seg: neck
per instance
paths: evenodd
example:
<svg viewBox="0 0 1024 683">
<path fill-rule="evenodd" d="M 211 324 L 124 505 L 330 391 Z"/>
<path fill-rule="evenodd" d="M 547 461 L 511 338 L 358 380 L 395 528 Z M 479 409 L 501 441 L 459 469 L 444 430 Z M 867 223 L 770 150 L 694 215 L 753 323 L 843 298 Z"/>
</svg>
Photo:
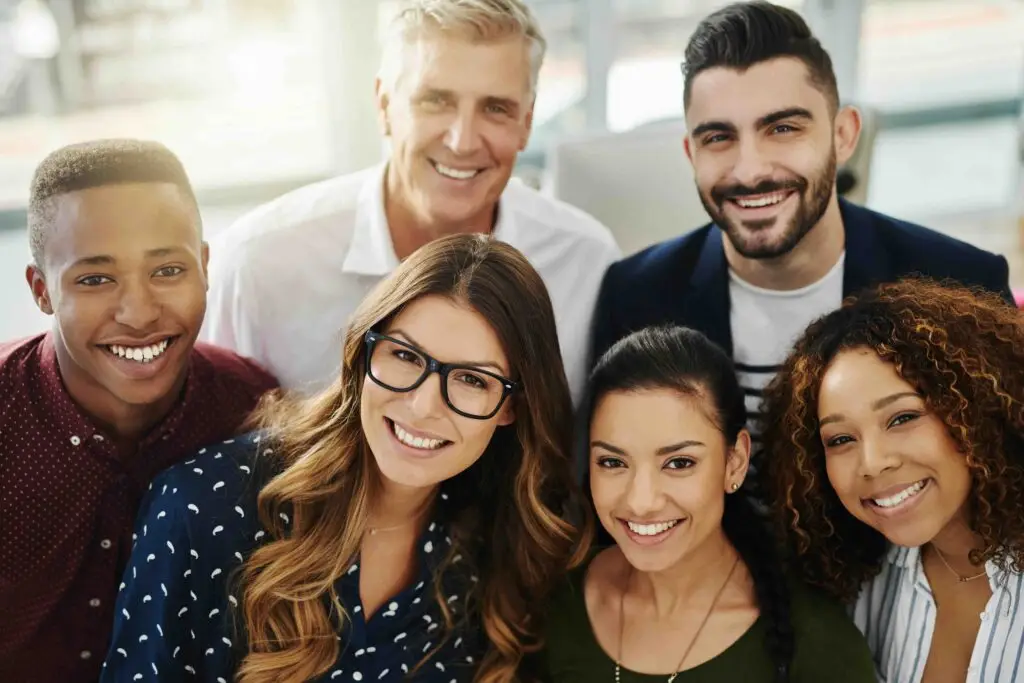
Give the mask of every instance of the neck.
<svg viewBox="0 0 1024 683">
<path fill-rule="evenodd" d="M 633 571 L 631 586 L 627 586 L 627 590 L 650 602 L 658 619 L 670 619 L 687 605 L 693 605 L 695 597 L 699 597 L 698 602 L 703 604 L 721 589 L 723 582 L 740 556 L 721 530 L 714 537 L 708 539 L 697 549 L 671 568 L 657 572 L 647 572 Z"/>
<path fill-rule="evenodd" d="M 953 570 L 962 576 L 974 575 L 983 570 L 983 566 L 972 563 L 969 557 L 971 551 L 982 549 L 983 545 L 978 535 L 974 533 L 962 517 L 958 516 L 951 521 L 929 544 L 933 550 L 938 551 Z"/>
<path fill-rule="evenodd" d="M 369 515 L 370 527 L 380 530 L 395 528 L 407 525 L 411 527 L 423 521 L 438 492 L 438 486 L 424 487 L 411 487 L 388 481 L 382 478 L 382 483 L 379 489 L 379 494 L 373 504 Z"/>
<path fill-rule="evenodd" d="M 497 204 L 490 205 L 477 214 L 462 222 L 444 223 L 433 220 L 419 212 L 406 200 L 402 188 L 402 181 L 394 167 L 390 163 L 385 175 L 384 190 L 384 200 L 385 214 L 396 256 L 401 261 L 426 244 L 439 238 L 455 234 L 474 233 L 489 234 L 493 230 L 497 217 Z"/>
<path fill-rule="evenodd" d="M 169 414 L 179 400 L 188 374 L 184 372 L 170 392 L 158 401 L 150 404 L 130 404 L 121 400 L 90 377 L 86 376 L 70 357 L 58 334 L 55 348 L 58 366 L 63 383 L 71 398 L 101 430 L 123 449 L 133 448 L 140 440 Z"/>
<path fill-rule="evenodd" d="M 845 232 L 837 198 L 834 192 L 829 205 L 819 221 L 800 241 L 792 250 L 778 257 L 765 259 L 751 259 L 744 257 L 737 252 L 728 238 L 724 240 L 725 254 L 730 267 L 744 281 L 762 288 L 782 291 L 798 289 L 810 285 L 824 277 L 838 262 L 845 247 Z"/>
</svg>

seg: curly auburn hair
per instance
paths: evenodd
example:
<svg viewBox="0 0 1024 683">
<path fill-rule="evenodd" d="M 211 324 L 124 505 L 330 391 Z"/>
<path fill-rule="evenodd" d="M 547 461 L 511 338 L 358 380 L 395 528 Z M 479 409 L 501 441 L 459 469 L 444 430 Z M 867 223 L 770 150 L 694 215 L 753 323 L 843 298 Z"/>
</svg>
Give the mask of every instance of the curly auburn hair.
<svg viewBox="0 0 1024 683">
<path fill-rule="evenodd" d="M 780 372 L 765 391 L 764 441 L 767 458 L 761 475 L 772 504 L 775 527 L 795 572 L 804 580 L 847 602 L 854 599 L 863 583 L 878 574 L 888 543 L 882 534 L 854 518 L 842 505 L 827 478 L 824 449 L 818 434 L 818 399 L 822 378 L 838 353 L 855 348 L 870 348 L 921 394 L 928 408 L 945 422 L 969 469 L 972 483 L 967 509 L 972 528 L 984 545 L 971 555 L 974 562 L 990 560 L 1015 571 L 1024 571 L 1024 315 L 997 295 L 951 283 L 913 277 L 895 284 L 886 284 L 844 302 L 844 306 L 814 322 L 799 339 Z"/>
</svg>

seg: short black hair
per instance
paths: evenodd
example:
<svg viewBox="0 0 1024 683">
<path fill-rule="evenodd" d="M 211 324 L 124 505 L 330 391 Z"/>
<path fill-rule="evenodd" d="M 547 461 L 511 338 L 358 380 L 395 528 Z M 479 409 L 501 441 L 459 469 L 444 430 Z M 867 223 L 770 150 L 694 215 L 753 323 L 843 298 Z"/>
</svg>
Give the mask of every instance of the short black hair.
<svg viewBox="0 0 1024 683">
<path fill-rule="evenodd" d="M 198 214 L 198 205 L 191 185 L 183 166 L 177 156 L 161 143 L 134 139 L 100 139 L 65 146 L 52 152 L 37 166 L 31 182 L 28 212 L 28 224 L 31 253 L 36 266 L 41 268 L 46 237 L 53 216 L 54 198 L 76 191 L 111 185 L 133 183 L 172 183 L 180 190 L 184 198 L 193 204 Z"/>
<path fill-rule="evenodd" d="M 796 11 L 761 0 L 731 4 L 711 14 L 701 21 L 686 47 L 682 68 L 684 76 L 684 107 L 689 107 L 692 83 L 696 76 L 707 69 L 722 67 L 743 71 L 755 65 L 775 58 L 792 57 L 800 60 L 806 65 L 812 83 L 824 93 L 834 113 L 839 107 L 838 88 L 830 56 L 814 36 L 806 22 Z"/>
</svg>

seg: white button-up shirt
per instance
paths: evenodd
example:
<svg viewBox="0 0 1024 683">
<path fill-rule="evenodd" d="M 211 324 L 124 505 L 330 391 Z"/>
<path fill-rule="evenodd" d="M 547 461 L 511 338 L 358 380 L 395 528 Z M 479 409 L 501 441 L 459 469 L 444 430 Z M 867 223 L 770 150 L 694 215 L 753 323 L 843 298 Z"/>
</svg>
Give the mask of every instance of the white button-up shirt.
<svg viewBox="0 0 1024 683">
<path fill-rule="evenodd" d="M 327 386 L 339 372 L 344 334 L 351 316 L 370 289 L 398 265 L 384 209 L 384 164 L 370 169 L 300 188 L 252 211 L 216 238 L 211 246 L 209 305 L 201 338 L 257 360 L 287 388 L 310 394 Z M 621 254 L 609 230 L 590 215 L 512 180 L 500 198 L 494 236 L 520 250 L 543 278 L 552 301 L 564 364 L 574 400 L 579 400 L 585 379 L 592 316 L 603 273 Z"/>
<path fill-rule="evenodd" d="M 921 563 L 920 548 L 894 547 L 887 554 L 880 574 L 865 586 L 854 609 L 854 621 L 864 634 L 873 653 L 880 680 L 889 683 L 921 683 L 933 636 L 936 619 L 936 606 L 931 589 Z M 1005 572 L 989 561 L 986 570 L 992 594 L 981 616 L 980 627 L 970 661 L 966 683 L 1010 683 L 1024 680 L 1024 614 L 1020 606 L 1024 584 L 1024 576 L 1014 572 Z"/>
</svg>

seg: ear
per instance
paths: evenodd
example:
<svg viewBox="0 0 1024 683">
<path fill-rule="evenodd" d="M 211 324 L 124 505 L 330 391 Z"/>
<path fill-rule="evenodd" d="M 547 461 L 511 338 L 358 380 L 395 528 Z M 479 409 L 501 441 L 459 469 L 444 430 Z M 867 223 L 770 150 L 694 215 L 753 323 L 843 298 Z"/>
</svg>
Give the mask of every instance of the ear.
<svg viewBox="0 0 1024 683">
<path fill-rule="evenodd" d="M 207 290 L 209 286 L 208 268 L 209 256 L 209 243 L 203 240 L 201 248 L 201 266 L 204 279 L 207 283 Z"/>
<path fill-rule="evenodd" d="M 532 128 L 534 116 L 534 112 L 535 100 L 530 105 L 529 110 L 526 112 L 524 124 L 524 132 L 525 131 L 518 149 L 521 151 L 525 150 L 528 145 L 530 137 L 532 133 Z"/>
<path fill-rule="evenodd" d="M 506 426 L 512 424 L 515 420 L 515 412 L 513 404 L 511 400 L 506 400 L 506 402 L 503 406 L 498 416 L 497 426 Z"/>
<path fill-rule="evenodd" d="M 834 128 L 834 143 L 836 151 L 836 159 L 839 166 L 845 164 L 855 152 L 861 131 L 862 123 L 860 112 L 855 107 L 847 106 L 840 109 L 836 114 Z"/>
<path fill-rule="evenodd" d="M 47 315 L 53 315 L 54 311 L 48 288 L 46 284 L 45 277 L 41 269 L 35 265 L 30 264 L 26 269 L 25 274 L 26 280 L 31 290 L 34 301 L 41 312 Z"/>
<path fill-rule="evenodd" d="M 751 452 L 751 441 L 749 432 L 743 428 L 738 436 L 735 444 L 730 451 L 726 465 L 724 486 L 726 493 L 731 493 L 741 487 L 747 474 L 749 468 Z"/>
<path fill-rule="evenodd" d="M 691 141 L 688 134 L 683 137 L 683 147 L 687 158 L 692 165 L 693 159 L 691 145 Z"/>
<path fill-rule="evenodd" d="M 390 95 L 384 88 L 381 80 L 378 76 L 374 83 L 374 92 L 377 111 L 382 133 L 385 137 L 390 137 L 391 131 L 388 110 L 390 99 Z"/>
</svg>

